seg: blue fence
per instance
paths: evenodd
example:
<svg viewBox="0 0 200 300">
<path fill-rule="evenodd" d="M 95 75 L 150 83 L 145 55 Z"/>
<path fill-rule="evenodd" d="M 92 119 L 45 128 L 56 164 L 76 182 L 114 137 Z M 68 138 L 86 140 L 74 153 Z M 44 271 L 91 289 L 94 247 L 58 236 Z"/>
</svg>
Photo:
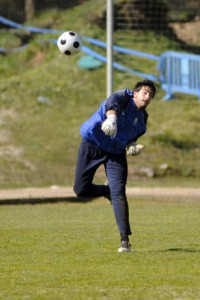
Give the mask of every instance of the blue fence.
<svg viewBox="0 0 200 300">
<path fill-rule="evenodd" d="M 64 30 L 45 29 L 27 26 L 22 25 L 7 19 L 7 18 L 0 16 L 0 22 L 8 26 L 13 27 L 18 29 L 22 29 L 30 32 L 44 34 L 60 34 L 64 32 Z M 151 80 L 155 81 L 159 81 L 159 78 L 152 74 L 147 74 L 122 65 L 118 63 L 114 62 L 113 67 L 124 72 L 126 72 Z M 116 46 L 114 46 L 112 50 L 127 54 L 134 55 L 147 58 L 147 59 L 158 60 L 159 60 L 159 56 L 152 55 L 150 54 L 137 51 L 130 49 L 125 48 Z M 81 49 L 83 52 L 105 63 L 107 62 L 107 58 L 88 47 L 84 45 L 83 45 Z M 106 43 L 103 42 L 95 39 L 82 36 L 81 39 L 91 44 L 93 44 L 103 48 L 106 48 Z M 19 51 L 23 48 L 19 47 L 19 48 L 6 50 L 8 49 L 6 49 L 0 48 L 0 52 L 8 52 Z M 57 41 L 52 39 L 48 41 L 50 41 L 54 43 Z"/>
<path fill-rule="evenodd" d="M 166 95 L 163 100 L 174 99 L 174 93 L 177 92 L 195 95 L 198 96 L 198 100 L 200 101 L 200 55 L 189 54 L 185 53 L 181 53 L 173 51 L 169 51 L 164 53 L 160 56 L 160 60 L 158 68 L 160 72 L 160 79 L 162 88 L 166 91 Z"/>
<path fill-rule="evenodd" d="M 134 50 L 121 47 L 114 45 L 113 48 L 114 51 L 153 60 L 157 61 L 157 69 L 161 75 L 157 76 L 153 74 L 147 74 L 125 66 L 116 62 L 113 62 L 113 67 L 121 71 L 130 73 L 150 80 L 157 81 L 160 83 L 162 88 L 166 91 L 166 95 L 162 100 L 169 100 L 174 98 L 174 93 L 179 92 L 198 96 L 198 100 L 200 101 L 200 55 L 195 55 L 170 51 L 164 53 L 160 56 L 158 56 Z M 2 16 L 0 16 L 0 22 L 8 26 L 24 30 L 35 33 L 46 34 L 60 34 L 64 32 L 64 30 L 47 29 L 25 26 L 9 20 Z M 107 58 L 88 47 L 83 44 L 81 49 L 83 52 L 104 63 L 107 63 Z M 81 36 L 82 40 L 89 43 L 106 49 L 107 45 L 103 42 L 89 37 Z M 14 52 L 21 51 L 29 45 L 25 45 L 14 49 L 8 49 L 0 48 L 0 52 Z M 49 42 L 56 44 L 57 40 L 50 38 Z"/>
</svg>

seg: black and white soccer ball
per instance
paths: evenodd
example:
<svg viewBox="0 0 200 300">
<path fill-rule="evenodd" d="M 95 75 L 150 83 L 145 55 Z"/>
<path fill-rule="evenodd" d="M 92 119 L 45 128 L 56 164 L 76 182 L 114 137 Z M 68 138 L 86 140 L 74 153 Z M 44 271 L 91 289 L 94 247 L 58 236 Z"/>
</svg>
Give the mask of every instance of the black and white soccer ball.
<svg viewBox="0 0 200 300">
<path fill-rule="evenodd" d="M 75 32 L 71 31 L 67 31 L 63 33 L 59 36 L 59 37 L 57 41 L 57 45 L 61 53 L 62 53 L 66 55 L 74 55 L 78 53 L 80 51 L 81 47 L 81 39 L 79 35 Z"/>
</svg>

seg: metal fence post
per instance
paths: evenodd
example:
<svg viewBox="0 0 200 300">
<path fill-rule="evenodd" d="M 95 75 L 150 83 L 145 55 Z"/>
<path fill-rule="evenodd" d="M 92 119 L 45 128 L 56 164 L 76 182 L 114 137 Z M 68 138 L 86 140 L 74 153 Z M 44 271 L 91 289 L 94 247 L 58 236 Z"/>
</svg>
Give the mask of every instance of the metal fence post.
<svg viewBox="0 0 200 300">
<path fill-rule="evenodd" d="M 111 0 L 107 0 L 107 98 L 112 93 L 113 89 L 113 1 Z"/>
</svg>

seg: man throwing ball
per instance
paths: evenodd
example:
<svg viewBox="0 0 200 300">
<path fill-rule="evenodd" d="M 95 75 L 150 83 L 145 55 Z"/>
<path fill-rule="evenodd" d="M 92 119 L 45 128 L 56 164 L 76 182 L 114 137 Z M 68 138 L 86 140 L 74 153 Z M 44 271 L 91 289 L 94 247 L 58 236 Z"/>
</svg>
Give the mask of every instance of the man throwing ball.
<svg viewBox="0 0 200 300">
<path fill-rule="evenodd" d="M 131 247 L 129 240 L 129 235 L 131 235 L 131 230 L 129 220 L 129 209 L 126 194 L 126 187 L 128 172 L 127 159 L 127 155 L 137 155 L 142 151 L 143 145 L 137 144 L 137 139 L 146 132 L 146 127 L 148 115 L 146 111 L 146 108 L 154 97 L 156 93 L 156 88 L 153 82 L 148 80 L 138 82 L 134 87 L 133 90 L 125 89 L 114 92 L 107 100 L 103 101 L 99 109 L 86 121 L 82 124 L 80 132 L 82 137 L 77 162 L 74 187 L 74 191 L 78 197 L 88 197 L 92 198 L 104 196 L 112 203 L 116 221 L 120 234 L 121 244 L 117 252 L 131 252 Z M 98 185 L 93 183 L 94 175 L 101 164 L 104 164 L 107 180 L 107 184 L 103 185 Z"/>
</svg>

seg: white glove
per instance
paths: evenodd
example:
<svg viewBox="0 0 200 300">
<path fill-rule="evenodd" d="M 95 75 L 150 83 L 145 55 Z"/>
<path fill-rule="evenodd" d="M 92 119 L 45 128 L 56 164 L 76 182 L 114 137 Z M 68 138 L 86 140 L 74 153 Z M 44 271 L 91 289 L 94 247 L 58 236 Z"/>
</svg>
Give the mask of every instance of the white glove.
<svg viewBox="0 0 200 300">
<path fill-rule="evenodd" d="M 129 145 L 128 144 L 126 151 L 127 155 L 133 155 L 131 156 L 138 155 L 144 147 L 144 145 L 133 143 Z"/>
<path fill-rule="evenodd" d="M 113 136 L 111 137 L 116 137 L 117 131 L 117 116 L 114 114 L 109 114 L 107 117 L 107 118 L 102 124 L 101 128 L 102 130 L 105 134 L 106 135 Z"/>
</svg>

